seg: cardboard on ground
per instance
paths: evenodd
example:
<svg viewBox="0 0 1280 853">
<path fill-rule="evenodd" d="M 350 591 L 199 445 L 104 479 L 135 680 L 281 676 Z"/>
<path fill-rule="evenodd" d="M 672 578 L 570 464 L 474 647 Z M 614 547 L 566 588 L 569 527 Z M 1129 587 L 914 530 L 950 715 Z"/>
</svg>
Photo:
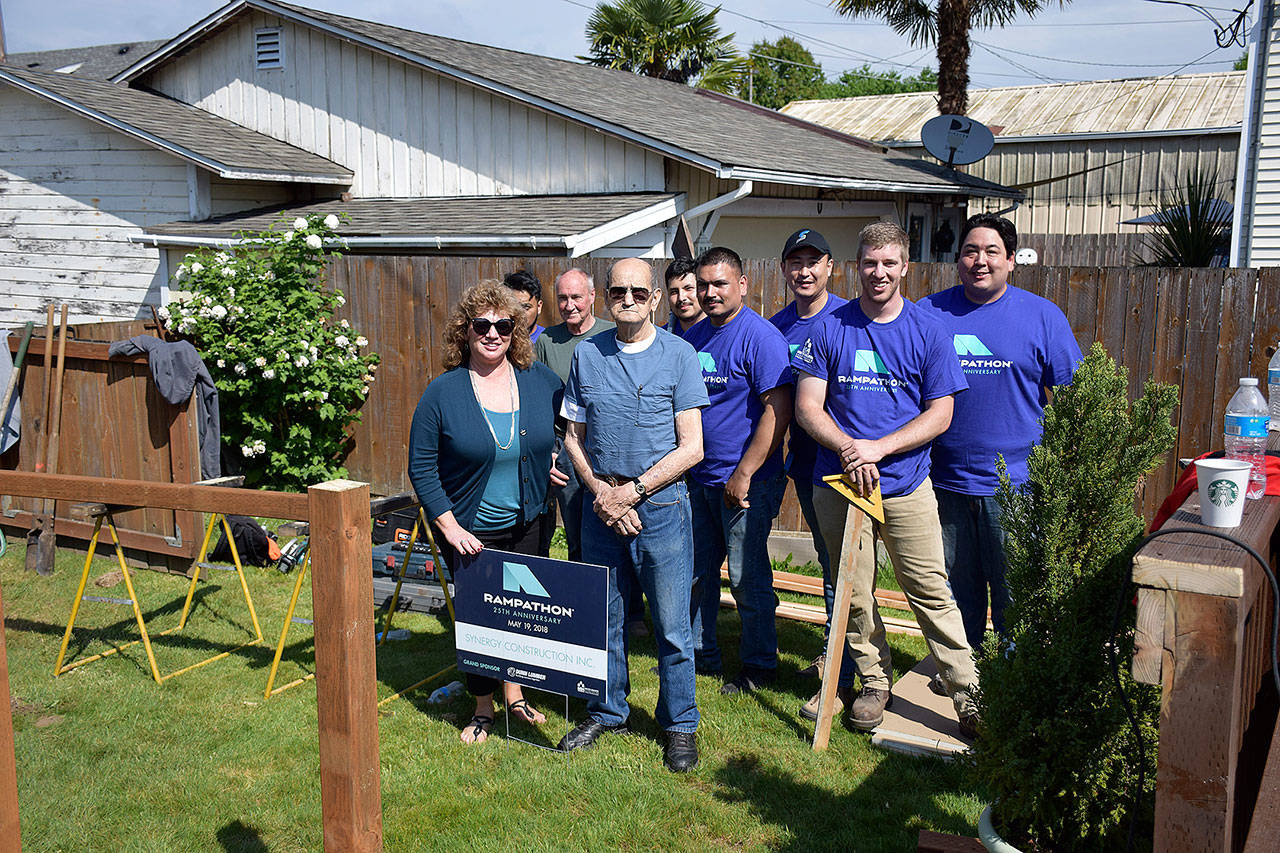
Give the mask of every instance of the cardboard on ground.
<svg viewBox="0 0 1280 853">
<path fill-rule="evenodd" d="M 880 486 L 878 480 L 874 489 L 870 495 L 865 497 L 860 495 L 846 474 L 824 476 L 822 480 L 834 489 L 857 507 L 861 509 L 878 522 L 884 523 L 883 502 Z"/>
<path fill-rule="evenodd" d="M 957 719 L 952 701 L 948 697 L 935 695 L 928 685 L 937 671 L 932 655 L 926 657 L 894 683 L 892 688 L 893 702 L 885 714 L 884 720 L 872 733 L 872 744 L 894 752 L 949 758 L 969 750 L 969 744 L 960 736 Z"/>
</svg>

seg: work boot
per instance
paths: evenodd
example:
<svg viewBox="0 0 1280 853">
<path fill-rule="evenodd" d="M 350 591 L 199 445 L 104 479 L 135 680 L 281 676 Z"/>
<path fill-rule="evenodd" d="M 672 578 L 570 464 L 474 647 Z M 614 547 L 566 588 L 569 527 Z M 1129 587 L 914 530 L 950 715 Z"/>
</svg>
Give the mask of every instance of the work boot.
<svg viewBox="0 0 1280 853">
<path fill-rule="evenodd" d="M 885 711 L 892 703 L 892 695 L 889 689 L 881 689 L 864 686 L 850 707 L 848 715 L 848 722 L 852 727 L 861 731 L 871 731 L 883 722 Z"/>
<path fill-rule="evenodd" d="M 853 699 L 853 690 L 852 686 L 837 687 L 833 702 L 832 717 L 838 716 Z M 817 721 L 821 690 L 800 707 L 800 716 L 811 721 Z"/>
</svg>

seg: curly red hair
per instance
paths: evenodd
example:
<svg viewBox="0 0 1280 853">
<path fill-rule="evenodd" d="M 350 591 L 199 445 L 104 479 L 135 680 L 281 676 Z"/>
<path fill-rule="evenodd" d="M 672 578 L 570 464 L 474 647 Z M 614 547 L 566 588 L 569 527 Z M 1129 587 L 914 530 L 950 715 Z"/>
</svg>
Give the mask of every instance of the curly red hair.
<svg viewBox="0 0 1280 853">
<path fill-rule="evenodd" d="M 506 355 L 513 365 L 522 370 L 528 369 L 534 361 L 533 350 L 523 308 L 512 291 L 496 280 L 486 278 L 465 291 L 446 322 L 444 330 L 443 365 L 446 370 L 468 363 L 470 351 L 467 335 L 471 320 L 490 311 L 513 320 L 515 325 Z"/>
</svg>

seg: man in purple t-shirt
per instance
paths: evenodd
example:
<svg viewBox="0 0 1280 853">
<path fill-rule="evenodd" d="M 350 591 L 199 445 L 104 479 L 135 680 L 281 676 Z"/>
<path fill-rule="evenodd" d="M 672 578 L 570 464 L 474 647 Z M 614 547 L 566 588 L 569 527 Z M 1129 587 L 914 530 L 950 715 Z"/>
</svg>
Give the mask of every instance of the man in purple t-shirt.
<svg viewBox="0 0 1280 853">
<path fill-rule="evenodd" d="M 1017 231 L 1010 220 L 987 213 L 970 217 L 961 231 L 957 267 L 961 284 L 923 299 L 920 306 L 934 314 L 949 331 L 971 390 L 957 398 L 950 428 L 932 443 L 933 484 L 938 501 L 947 571 L 970 645 L 976 648 L 984 641 L 989 588 L 992 624 L 998 636 L 1004 636 L 1004 612 L 1010 600 L 1005 577 L 1004 533 L 994 495 L 998 487 L 997 456 L 1003 456 L 1013 485 L 1026 482 L 1029 450 L 1041 437 L 1040 421 L 1050 388 L 1070 382 L 1082 354 L 1065 315 L 1054 303 L 1008 284 L 1017 244 Z"/>
<path fill-rule="evenodd" d="M 777 666 L 776 599 L 772 584 L 772 567 L 767 551 L 768 536 L 780 506 L 785 484 L 780 445 L 792 413 L 792 378 L 786 341 L 774 326 L 744 304 L 748 284 L 739 255 L 729 249 L 716 246 L 697 258 L 697 295 L 707 318 L 694 325 L 684 337 L 697 351 L 710 404 L 702 413 L 704 459 L 691 469 L 691 506 L 694 531 L 694 592 L 691 612 L 698 670 L 709 675 L 722 671 L 716 630 L 720 593 L 720 565 L 727 559 L 731 589 L 741 621 L 740 673 L 720 689 L 725 694 L 751 692 L 774 681 Z"/>
<path fill-rule="evenodd" d="M 948 335 L 940 323 L 902 296 L 899 287 L 907 268 L 908 236 L 895 223 L 877 222 L 862 229 L 858 254 L 861 297 L 826 316 L 791 361 L 800 373 L 796 395 L 796 412 L 801 425 L 820 444 L 814 471 L 814 503 L 819 529 L 833 562 L 838 564 L 842 547 L 857 547 L 846 654 L 863 683 L 855 698 L 852 670 L 842 667 L 838 693 L 848 708 L 848 722 L 855 728 L 868 731 L 879 725 L 891 700 L 892 675 L 890 653 L 874 596 L 876 574 L 874 536 L 878 532 L 887 548 L 900 585 L 919 624 L 959 717 L 961 733 L 971 737 L 976 731 L 976 707 L 971 693 L 978 679 L 960 614 L 946 582 L 936 501 L 929 479 L 929 445 L 950 423 L 954 396 L 967 387 Z M 845 542 L 846 500 L 822 482 L 823 476 L 844 472 L 865 495 L 879 482 L 884 498 L 884 524 L 864 525 L 857 544 Z"/>
<path fill-rule="evenodd" d="M 792 234 L 785 243 L 780 256 L 783 276 L 794 297 L 790 303 L 771 317 L 770 321 L 787 339 L 790 354 L 795 354 L 821 319 L 848 301 L 828 291 L 827 286 L 834 267 L 829 244 L 818 231 L 806 228 Z M 793 418 L 789 431 L 786 464 L 787 476 L 792 480 L 802 515 L 811 532 L 814 547 L 823 575 L 823 589 L 826 618 L 825 634 L 829 629 L 834 599 L 834 589 L 827 549 L 817 531 L 813 507 L 813 469 L 818 446 Z M 816 658 L 801 674 L 817 678 L 821 673 L 825 653 Z M 807 717 L 816 719 L 816 705 L 801 712 Z"/>
</svg>

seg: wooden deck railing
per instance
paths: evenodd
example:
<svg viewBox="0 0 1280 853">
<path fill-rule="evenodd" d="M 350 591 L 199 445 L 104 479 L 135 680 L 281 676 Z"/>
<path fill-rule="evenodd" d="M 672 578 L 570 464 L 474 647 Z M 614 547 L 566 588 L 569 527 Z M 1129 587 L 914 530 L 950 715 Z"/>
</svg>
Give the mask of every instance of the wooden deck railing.
<svg viewBox="0 0 1280 853">
<path fill-rule="evenodd" d="M 220 512 L 309 521 L 311 529 L 311 577 L 315 615 L 314 626 L 322 815 L 326 851 L 381 851 L 382 842 L 372 585 L 368 582 L 371 559 L 369 484 L 338 480 L 317 485 L 300 494 L 0 470 L 0 495 L 161 508 L 191 512 Z M 0 850 L 20 850 L 17 790 L 12 724 L 7 701 L 0 715 Z M 10 695 L 2 641 L 0 641 L 0 696 Z"/>
<path fill-rule="evenodd" d="M 1138 682 L 1162 686 L 1155 811 L 1154 850 L 1240 851 L 1248 841 L 1251 849 L 1272 850 L 1280 831 L 1280 810 L 1262 807 L 1277 800 L 1277 792 L 1262 787 L 1263 773 L 1271 775 L 1273 789 L 1280 774 L 1280 752 L 1267 757 L 1276 723 L 1278 698 L 1271 680 L 1273 597 L 1266 575 L 1248 553 L 1229 542 L 1196 533 L 1171 535 L 1151 541 L 1135 557 L 1132 576 L 1138 586 L 1138 622 L 1132 671 Z M 1247 503 L 1243 523 L 1233 530 L 1201 527 L 1198 495 L 1194 492 L 1163 528 L 1200 528 L 1225 533 L 1249 544 L 1275 566 L 1276 525 L 1280 520 L 1280 498 L 1267 497 Z M 1280 449 L 1280 440 L 1272 432 L 1271 449 Z"/>
</svg>

